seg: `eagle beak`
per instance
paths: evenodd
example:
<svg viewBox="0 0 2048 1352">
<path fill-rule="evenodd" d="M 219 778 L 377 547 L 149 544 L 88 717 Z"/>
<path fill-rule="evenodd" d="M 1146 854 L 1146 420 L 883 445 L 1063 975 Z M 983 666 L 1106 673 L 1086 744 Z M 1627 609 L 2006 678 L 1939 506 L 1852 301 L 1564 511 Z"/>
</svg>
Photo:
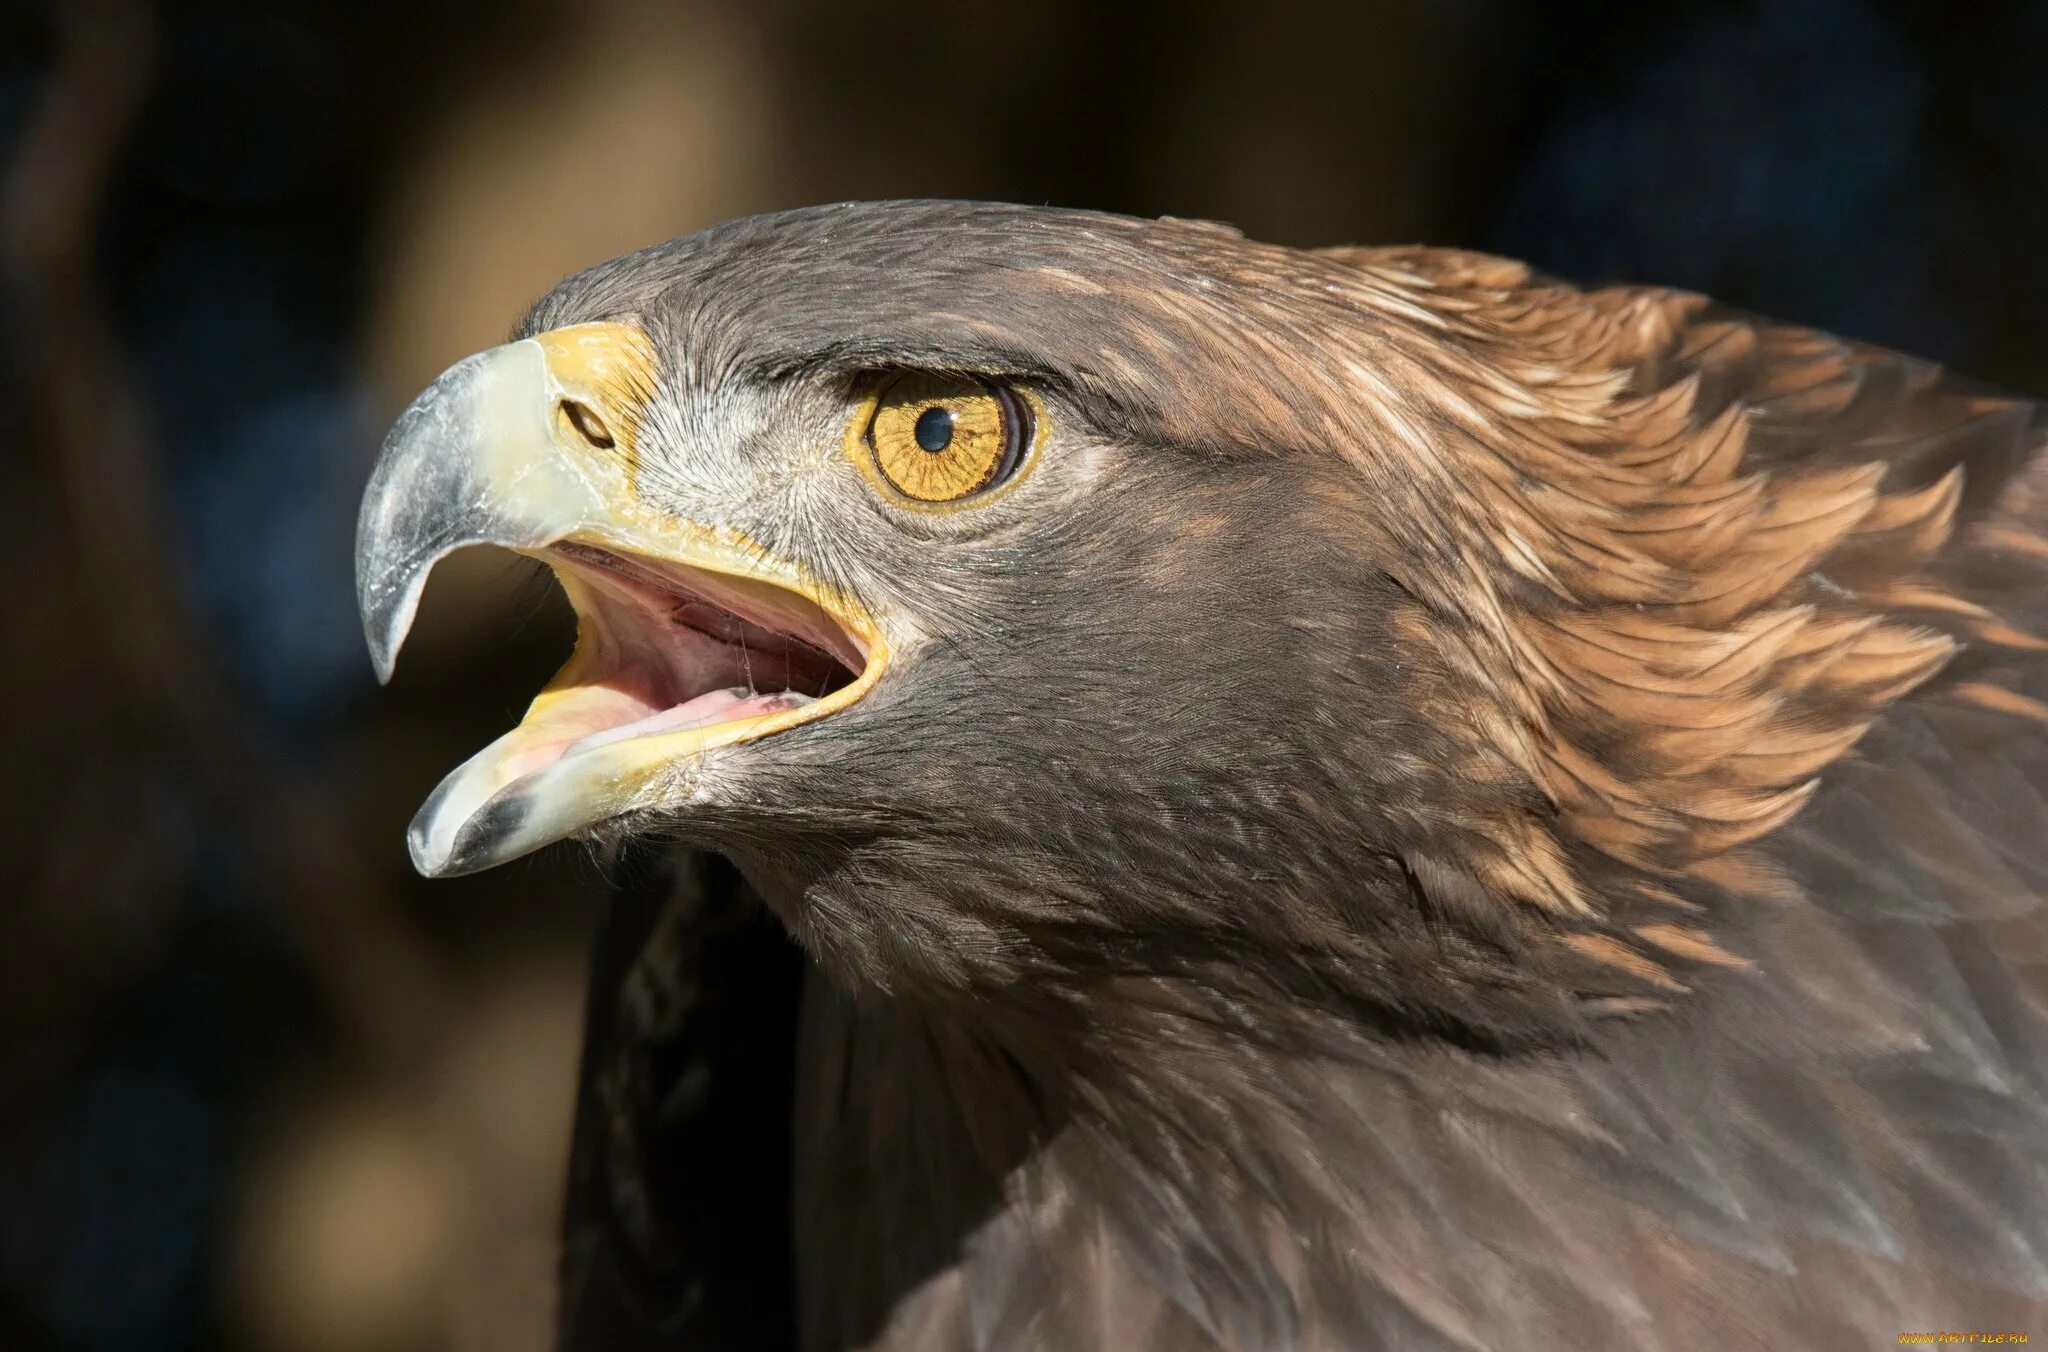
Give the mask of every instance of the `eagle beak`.
<svg viewBox="0 0 2048 1352">
<path fill-rule="evenodd" d="M 361 506 L 356 552 L 358 602 L 379 679 L 388 679 L 435 562 L 466 545 L 492 544 L 540 559 L 554 569 L 579 617 L 577 650 L 516 727 L 451 773 L 422 806 L 409 831 L 410 855 L 422 874 L 443 877 L 488 868 L 622 814 L 662 805 L 689 788 L 703 750 L 777 733 L 841 709 L 864 694 L 881 672 L 887 650 L 876 625 L 858 605 L 719 523 L 683 520 L 649 507 L 638 496 L 640 428 L 655 380 L 651 346 L 638 327 L 594 323 L 555 330 L 474 355 L 453 366 L 409 406 L 386 439 Z"/>
</svg>

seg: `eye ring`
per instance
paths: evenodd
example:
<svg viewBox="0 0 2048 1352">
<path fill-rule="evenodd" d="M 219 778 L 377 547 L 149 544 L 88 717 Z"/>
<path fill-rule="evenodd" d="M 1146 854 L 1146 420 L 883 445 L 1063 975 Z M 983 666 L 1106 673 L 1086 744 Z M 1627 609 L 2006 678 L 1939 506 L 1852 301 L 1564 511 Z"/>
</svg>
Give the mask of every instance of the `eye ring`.
<svg viewBox="0 0 2048 1352">
<path fill-rule="evenodd" d="M 1037 442 L 1039 428 L 1035 402 L 1004 382 L 981 377 L 910 371 L 882 377 L 849 430 L 849 450 L 857 448 L 861 468 L 893 496 L 927 509 L 966 504 L 998 490 L 1013 480 Z"/>
</svg>

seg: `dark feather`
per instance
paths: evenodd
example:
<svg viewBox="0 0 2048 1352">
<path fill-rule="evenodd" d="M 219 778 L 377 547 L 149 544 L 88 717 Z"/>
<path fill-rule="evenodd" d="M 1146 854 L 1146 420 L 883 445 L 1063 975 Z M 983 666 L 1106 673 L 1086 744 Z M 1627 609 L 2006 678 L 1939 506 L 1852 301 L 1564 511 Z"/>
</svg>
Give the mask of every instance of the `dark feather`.
<svg viewBox="0 0 2048 1352">
<path fill-rule="evenodd" d="M 601 923 L 594 956 L 563 1239 L 560 1344 L 567 1352 L 714 1347 L 739 1352 L 767 1352 L 795 1345 L 787 1172 L 798 965 L 796 956 L 730 869 L 717 860 L 688 858 L 672 892 L 633 887 L 616 897 Z"/>
</svg>

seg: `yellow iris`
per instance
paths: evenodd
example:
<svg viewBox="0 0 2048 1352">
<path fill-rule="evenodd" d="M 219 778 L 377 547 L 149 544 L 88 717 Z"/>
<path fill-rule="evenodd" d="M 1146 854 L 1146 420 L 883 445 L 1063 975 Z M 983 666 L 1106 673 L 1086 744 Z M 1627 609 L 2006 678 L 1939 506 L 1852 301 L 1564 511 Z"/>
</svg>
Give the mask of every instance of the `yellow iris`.
<svg viewBox="0 0 2048 1352">
<path fill-rule="evenodd" d="M 911 372 L 894 379 L 878 396 L 867 437 L 878 470 L 891 486 L 911 499 L 934 503 L 952 502 L 990 486 L 1012 459 L 1013 442 L 1022 432 L 1013 401 L 974 379 Z"/>
</svg>

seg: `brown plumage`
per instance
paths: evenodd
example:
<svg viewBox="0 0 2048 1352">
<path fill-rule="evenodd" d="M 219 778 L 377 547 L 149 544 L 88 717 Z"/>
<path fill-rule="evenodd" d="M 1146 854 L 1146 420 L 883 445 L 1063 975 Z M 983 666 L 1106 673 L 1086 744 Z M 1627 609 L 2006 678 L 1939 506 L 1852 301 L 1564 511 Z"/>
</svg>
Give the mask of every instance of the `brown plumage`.
<svg viewBox="0 0 2048 1352">
<path fill-rule="evenodd" d="M 662 923 L 622 914 L 600 960 L 571 1212 L 564 1332 L 571 1347 L 771 1342 L 775 1320 L 733 1304 L 735 1251 L 771 1267 L 782 1239 L 698 1154 L 763 1107 L 719 1098 L 734 1066 L 793 1049 L 795 1290 L 806 1348 L 1852 1348 L 1932 1329 L 2048 1331 L 2048 413 L 1918 362 L 1655 287 L 1576 288 L 1490 256 L 1419 248 L 1289 251 L 1209 225 L 965 204 L 885 203 L 739 221 L 572 278 L 535 309 L 527 333 L 598 320 L 640 324 L 661 364 L 637 453 L 636 492 L 666 513 L 736 528 L 914 635 L 870 694 L 809 726 L 704 756 L 680 798 L 630 817 L 725 853 L 811 958 L 801 1023 L 783 1040 L 732 1035 L 733 1017 L 788 1018 L 786 987 L 731 989 L 693 921 L 739 885 L 694 883 Z M 906 368 L 1016 382 L 1044 403 L 1047 440 L 1013 491 L 944 517 L 898 512 L 837 461 L 811 459 L 881 373 Z M 723 998 L 728 1037 L 708 1043 L 686 1010 Z"/>
<path fill-rule="evenodd" d="M 1786 823 L 1888 704 L 1925 682 L 1951 658 L 1960 636 L 2024 647 L 2030 640 L 1943 584 L 1927 569 L 1952 536 L 1969 438 L 2011 428 L 2013 404 L 1938 387 L 1933 370 L 1793 329 L 1720 313 L 1700 296 L 1630 287 L 1585 294 L 1503 261 L 1432 250 L 1346 250 L 1340 255 L 1426 313 L 1456 341 L 1404 377 L 1444 419 L 1423 438 L 1382 442 L 1479 490 L 1461 496 L 1456 578 L 1418 571 L 1409 632 L 1450 667 L 1418 678 L 1412 697 L 1470 740 L 1462 759 L 1473 778 L 1519 775 L 1539 786 L 1558 814 L 1549 828 L 1514 813 L 1480 824 L 1468 867 L 1502 895 L 1569 915 L 1598 908 L 1563 857 L 1577 843 L 1646 873 L 1633 896 L 1678 913 L 1616 937 L 1574 936 L 1576 949 L 1632 969 L 1661 952 L 1703 962 L 1738 962 L 1681 917 L 1694 908 L 1655 879 L 1689 870 L 1753 894 L 1781 889 L 1783 880 L 1744 847 Z M 1900 447 L 1901 404 L 1911 408 L 1914 443 Z M 1942 626 L 1915 619 L 1928 610 L 1964 619 Z"/>
</svg>

